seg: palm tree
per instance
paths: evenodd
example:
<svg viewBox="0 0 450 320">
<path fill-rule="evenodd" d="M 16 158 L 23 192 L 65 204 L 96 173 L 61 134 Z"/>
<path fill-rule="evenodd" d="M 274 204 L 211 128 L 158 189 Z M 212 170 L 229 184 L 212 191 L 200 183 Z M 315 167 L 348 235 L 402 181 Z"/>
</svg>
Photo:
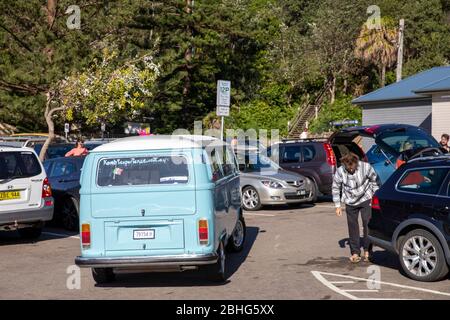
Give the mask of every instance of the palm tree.
<svg viewBox="0 0 450 320">
<path fill-rule="evenodd" d="M 380 83 L 381 87 L 385 87 L 386 69 L 392 66 L 396 60 L 397 54 L 397 29 L 392 19 L 382 18 L 380 22 L 379 28 L 369 28 L 368 23 L 364 24 L 356 41 L 355 54 L 356 57 L 361 59 L 367 63 L 376 65 L 380 73 Z"/>
</svg>

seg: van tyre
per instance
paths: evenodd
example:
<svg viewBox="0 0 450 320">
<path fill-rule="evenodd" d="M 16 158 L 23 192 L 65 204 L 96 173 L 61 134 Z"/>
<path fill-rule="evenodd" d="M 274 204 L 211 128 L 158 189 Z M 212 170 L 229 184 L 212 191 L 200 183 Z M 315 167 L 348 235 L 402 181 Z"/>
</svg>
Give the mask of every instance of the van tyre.
<svg viewBox="0 0 450 320">
<path fill-rule="evenodd" d="M 227 246 L 227 250 L 231 252 L 239 252 L 243 250 L 246 236 L 246 226 L 244 218 L 242 214 L 240 214 L 238 219 L 234 230 L 228 241 Z"/>
<path fill-rule="evenodd" d="M 36 239 L 40 237 L 42 233 L 42 226 L 37 226 L 35 227 L 30 227 L 18 229 L 19 235 L 24 239 Z"/>
<path fill-rule="evenodd" d="M 417 229 L 410 232 L 402 238 L 399 250 L 399 259 L 403 270 L 407 276 L 417 281 L 430 282 L 441 280 L 448 275 L 449 270 L 443 249 L 440 243 L 436 237 L 428 231 L 420 229 Z"/>
<path fill-rule="evenodd" d="M 255 211 L 260 210 L 262 206 L 259 194 L 255 188 L 250 186 L 248 186 L 243 189 L 242 194 L 242 204 L 244 209 L 248 211 Z"/>
<path fill-rule="evenodd" d="M 115 275 L 112 269 L 113 268 L 92 268 L 92 273 L 94 280 L 97 284 L 104 284 L 109 283 L 115 280 Z"/>
<path fill-rule="evenodd" d="M 222 240 L 219 245 L 219 247 L 217 251 L 218 257 L 217 262 L 213 264 L 207 266 L 207 273 L 208 277 L 211 281 L 221 283 L 226 281 L 226 256 L 224 243 Z"/>
</svg>

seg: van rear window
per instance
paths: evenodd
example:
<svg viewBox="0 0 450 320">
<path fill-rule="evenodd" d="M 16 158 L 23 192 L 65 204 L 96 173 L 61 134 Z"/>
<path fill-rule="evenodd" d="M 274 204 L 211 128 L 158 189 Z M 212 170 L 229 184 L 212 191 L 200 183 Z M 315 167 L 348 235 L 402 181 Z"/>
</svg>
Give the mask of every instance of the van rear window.
<svg viewBox="0 0 450 320">
<path fill-rule="evenodd" d="M 32 152 L 25 151 L 21 152 L 4 152 L 0 153 L 0 180 L 9 179 L 15 179 L 32 177 L 38 175 L 42 172 L 41 166 L 36 156 Z"/>
<path fill-rule="evenodd" d="M 189 179 L 189 172 L 186 158 L 182 156 L 146 156 L 142 157 L 110 158 L 100 159 L 97 174 L 97 184 L 104 187 L 109 186 L 143 185 L 158 184 L 186 184 Z"/>
</svg>

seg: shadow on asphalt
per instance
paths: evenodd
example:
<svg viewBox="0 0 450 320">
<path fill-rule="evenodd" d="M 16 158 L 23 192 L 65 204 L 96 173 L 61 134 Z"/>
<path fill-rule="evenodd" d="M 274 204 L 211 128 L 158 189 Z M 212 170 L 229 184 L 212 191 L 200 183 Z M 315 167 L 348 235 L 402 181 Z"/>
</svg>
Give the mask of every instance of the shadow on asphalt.
<svg viewBox="0 0 450 320">
<path fill-rule="evenodd" d="M 230 279 L 223 283 L 216 283 L 208 279 L 202 269 L 190 271 L 165 273 L 144 273 L 118 274 L 115 281 L 107 284 L 96 285 L 96 287 L 112 288 L 117 287 L 127 287 L 131 288 L 142 287 L 170 287 L 213 286 L 221 286 L 230 282 Z M 258 227 L 247 227 L 246 230 L 247 231 L 244 249 L 238 253 L 228 253 L 226 261 L 227 277 L 230 278 L 246 260 L 260 231 Z"/>
<path fill-rule="evenodd" d="M 332 201 L 331 197 L 327 196 L 319 196 L 317 202 L 315 203 L 294 203 L 287 205 L 288 204 L 271 205 L 267 205 L 263 206 L 262 210 L 267 211 L 273 211 L 288 210 L 296 209 L 309 208 L 314 208 L 316 203 L 328 203 Z M 259 211 L 247 211 L 256 213 Z"/>
<path fill-rule="evenodd" d="M 35 239 L 27 239 L 21 238 L 18 231 L 0 231 L 0 246 L 10 245 L 31 244 L 36 244 L 40 242 L 57 239 L 61 239 L 73 236 L 77 236 L 80 235 L 76 232 L 71 232 L 64 229 L 56 228 L 44 228 L 43 232 L 39 238 Z"/>
</svg>

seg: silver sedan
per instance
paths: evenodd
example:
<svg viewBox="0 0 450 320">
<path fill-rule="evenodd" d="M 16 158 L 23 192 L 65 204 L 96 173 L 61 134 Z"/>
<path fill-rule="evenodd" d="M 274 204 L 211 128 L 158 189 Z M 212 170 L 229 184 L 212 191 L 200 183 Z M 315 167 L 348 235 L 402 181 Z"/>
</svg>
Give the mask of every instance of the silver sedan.
<svg viewBox="0 0 450 320">
<path fill-rule="evenodd" d="M 245 210 L 258 210 L 264 205 L 287 204 L 294 203 L 311 202 L 313 199 L 313 185 L 311 180 L 301 175 L 287 171 L 281 168 L 269 158 L 261 154 L 252 152 L 236 153 L 241 173 L 240 176 L 242 195 L 242 204 Z"/>
</svg>

